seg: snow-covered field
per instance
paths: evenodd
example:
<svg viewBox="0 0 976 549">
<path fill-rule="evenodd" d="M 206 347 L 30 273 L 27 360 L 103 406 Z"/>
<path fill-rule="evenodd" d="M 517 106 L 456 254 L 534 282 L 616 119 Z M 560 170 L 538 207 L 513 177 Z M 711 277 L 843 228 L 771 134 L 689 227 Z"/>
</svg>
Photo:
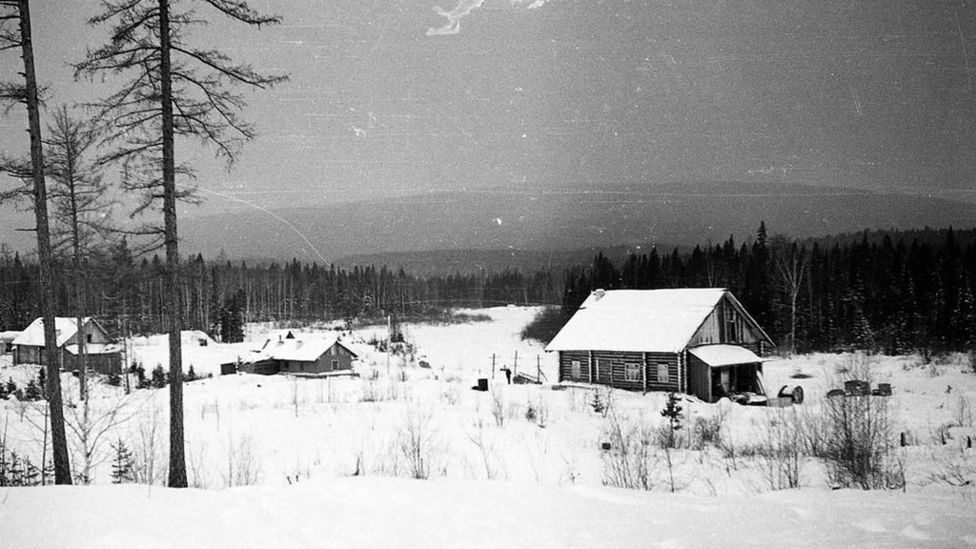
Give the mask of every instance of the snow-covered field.
<svg viewBox="0 0 976 549">
<path fill-rule="evenodd" d="M 343 333 L 343 342 L 359 354 L 357 376 L 313 379 L 219 374 L 219 364 L 247 354 L 273 332 L 271 326 L 251 325 L 244 344 L 200 346 L 191 340 L 184 347 L 184 365 L 209 378 L 185 385 L 186 454 L 191 490 L 166 490 L 167 390 L 141 390 L 130 393 L 101 383 L 95 387 L 87 423 L 77 400 L 76 379 L 63 376 L 75 470 L 85 462 L 76 431 L 88 424 L 92 487 L 0 488 L 0 547 L 414 547 L 649 547 L 769 546 L 899 547 L 976 545 L 976 450 L 965 448 L 967 437 L 975 436 L 976 379 L 961 356 L 930 365 L 918 357 L 870 357 L 824 354 L 773 360 L 765 365 L 765 388 L 774 393 L 783 385 L 802 385 L 808 398 L 802 406 L 783 410 L 683 401 L 686 433 L 697 423 L 721 424 L 721 442 L 673 452 L 674 495 L 664 458 L 651 452 L 650 493 L 604 486 L 607 452 L 601 449 L 615 424 L 661 426 L 666 395 L 599 391 L 610 412 L 593 410 L 593 387 L 554 389 L 556 358 L 517 335 L 537 310 L 509 307 L 473 312 L 490 315 L 492 321 L 452 325 L 421 324 L 404 326 L 415 353 L 388 357 L 366 342 L 386 337 L 385 325 Z M 836 387 L 839 370 L 867 364 L 876 382 L 891 382 L 895 394 L 888 399 L 896 437 L 904 433 L 909 446 L 895 450 L 908 484 L 900 491 L 831 490 L 819 460 L 803 458 L 799 489 L 773 490 L 762 461 L 748 451 L 776 419 L 795 412 L 816 417 L 827 389 Z M 43 418 L 41 405 L 0 400 L 0 433 L 7 447 L 40 462 Z M 133 453 L 140 484 L 111 486 L 112 446 L 121 440 Z M 165 337 L 133 340 L 133 354 L 148 370 L 167 362 Z M 513 365 L 518 351 L 518 371 L 546 376 L 542 385 L 505 385 L 500 367 Z M 0 356 L 0 381 L 28 379 L 36 369 L 10 366 L 10 356 Z M 490 378 L 490 392 L 471 391 L 479 377 Z"/>
</svg>

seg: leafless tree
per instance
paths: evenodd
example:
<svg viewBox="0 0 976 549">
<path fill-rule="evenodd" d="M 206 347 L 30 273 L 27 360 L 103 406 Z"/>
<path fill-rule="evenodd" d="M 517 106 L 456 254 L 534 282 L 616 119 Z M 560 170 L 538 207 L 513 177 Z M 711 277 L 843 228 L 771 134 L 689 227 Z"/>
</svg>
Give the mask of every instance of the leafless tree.
<svg viewBox="0 0 976 549">
<path fill-rule="evenodd" d="M 168 484 L 173 487 L 187 487 L 183 432 L 181 332 L 183 305 L 179 295 L 180 277 L 176 201 L 193 199 L 192 191 L 177 186 L 177 175 L 192 175 L 188 165 L 176 162 L 174 146 L 177 137 L 197 138 L 215 146 L 217 155 L 232 163 L 242 142 L 253 137 L 253 128 L 237 115 L 246 103 L 234 90 L 237 85 L 265 88 L 284 81 L 284 76 L 259 74 L 246 64 L 234 64 L 227 55 L 217 50 L 197 49 L 186 42 L 187 29 L 207 23 L 192 7 L 180 10 L 178 0 L 105 0 L 102 12 L 90 20 L 91 25 L 111 24 L 108 43 L 90 52 L 76 68 L 77 75 L 127 74 L 133 76 L 115 92 L 93 105 L 107 130 L 104 140 L 115 148 L 100 161 L 120 164 L 124 189 L 143 195 L 134 215 L 161 207 L 163 224 L 147 227 L 143 231 L 162 241 L 166 257 L 165 295 L 170 359 L 170 463 Z M 250 8 L 244 0 L 202 0 L 196 4 L 205 5 L 238 22 L 257 27 L 279 23 L 279 17 L 261 15 Z"/>
<path fill-rule="evenodd" d="M 804 247 L 799 247 L 795 241 L 789 241 L 781 237 L 774 237 L 773 247 L 776 267 L 781 279 L 782 285 L 790 300 L 790 352 L 795 354 L 796 348 L 795 342 L 797 301 L 807 269 L 808 256 Z"/>
<path fill-rule="evenodd" d="M 72 406 L 69 399 L 67 426 L 73 436 L 76 453 L 76 457 L 80 458 L 81 464 L 76 463 L 76 477 L 79 483 L 92 483 L 94 468 L 109 458 L 102 451 L 105 443 L 109 441 L 115 430 L 126 422 L 134 415 L 130 410 L 130 396 L 122 394 L 99 400 L 97 409 L 92 409 L 92 404 L 87 398 Z"/>
<path fill-rule="evenodd" d="M 77 328 L 79 385 L 81 400 L 87 399 L 87 344 L 83 328 L 87 298 L 88 274 L 87 265 L 91 254 L 110 231 L 107 213 L 111 205 L 107 195 L 108 189 L 99 173 L 86 157 L 95 144 L 95 135 L 90 124 L 70 117 L 66 106 L 62 106 L 54 112 L 53 124 L 49 125 L 45 153 L 48 174 L 53 183 L 49 196 L 53 207 L 52 244 L 55 253 L 61 252 L 70 257 L 73 274 L 71 279 Z"/>
<path fill-rule="evenodd" d="M 0 0 L 0 51 L 20 49 L 23 65 L 23 83 L 0 83 L 0 100 L 19 102 L 26 106 L 30 141 L 30 155 L 29 172 L 21 162 L 4 162 L 7 168 L 0 169 L 29 182 L 33 200 L 41 292 L 41 307 L 44 329 L 46 366 L 48 371 L 46 393 L 50 411 L 53 456 L 56 484 L 71 484 L 71 474 L 62 403 L 60 380 L 60 364 L 56 342 L 55 317 L 55 293 L 52 270 L 52 255 L 48 215 L 48 207 L 40 114 L 40 100 L 35 70 L 29 0 Z"/>
</svg>

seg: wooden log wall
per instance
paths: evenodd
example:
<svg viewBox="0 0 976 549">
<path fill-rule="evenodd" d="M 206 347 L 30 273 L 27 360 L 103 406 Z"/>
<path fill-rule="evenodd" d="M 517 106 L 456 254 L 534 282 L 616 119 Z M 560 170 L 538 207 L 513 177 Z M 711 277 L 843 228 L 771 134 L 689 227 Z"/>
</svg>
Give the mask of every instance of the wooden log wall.
<svg viewBox="0 0 976 549">
<path fill-rule="evenodd" d="M 644 390 L 644 381 L 639 370 L 635 379 L 628 381 L 626 375 L 627 364 L 636 364 L 643 369 L 646 377 L 646 387 L 648 391 L 679 391 L 679 364 L 678 355 L 673 353 L 655 353 L 592 351 L 594 383 L 627 390 L 640 391 Z M 590 351 L 560 351 L 559 356 L 559 380 L 589 383 Z M 665 364 L 668 372 L 668 379 L 666 383 L 659 383 L 658 378 L 659 364 Z M 573 376 L 572 361 L 580 361 L 579 376 Z"/>
</svg>

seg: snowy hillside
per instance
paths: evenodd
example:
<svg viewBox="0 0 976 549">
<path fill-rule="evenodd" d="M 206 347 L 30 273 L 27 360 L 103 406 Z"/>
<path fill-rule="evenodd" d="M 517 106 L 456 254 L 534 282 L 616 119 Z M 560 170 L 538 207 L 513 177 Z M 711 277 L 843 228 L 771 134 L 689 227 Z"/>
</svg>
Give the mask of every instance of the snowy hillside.
<svg viewBox="0 0 976 549">
<path fill-rule="evenodd" d="M 186 457 L 191 490 L 165 490 L 168 391 L 144 389 L 129 394 L 100 380 L 86 421 L 73 376 L 63 376 L 74 471 L 87 468 L 94 487 L 0 488 L 0 547 L 473 547 L 702 547 L 727 546 L 899 547 L 975 545 L 976 451 L 965 446 L 975 434 L 976 379 L 962 355 L 927 362 L 920 357 L 873 357 L 825 354 L 773 360 L 764 365 L 766 391 L 801 384 L 808 398 L 800 407 L 776 409 L 705 403 L 684 397 L 680 447 L 665 454 L 655 443 L 645 446 L 643 481 L 650 492 L 607 487 L 629 437 L 661 431 L 666 395 L 629 393 L 584 386 L 554 387 L 556 357 L 517 335 L 537 309 L 507 307 L 468 312 L 491 320 L 461 324 L 413 324 L 402 326 L 406 343 L 389 355 L 375 346 L 387 336 L 385 325 L 342 332 L 331 326 L 301 329 L 304 338 L 337 334 L 359 355 L 354 377 L 219 376 L 219 365 L 258 348 L 278 327 L 252 324 L 245 343 L 228 345 L 186 339 L 183 362 L 205 378 L 185 385 Z M 882 400 L 890 413 L 891 459 L 905 487 L 886 491 L 833 490 L 823 461 L 808 454 L 797 455 L 796 489 L 786 489 L 775 460 L 762 452 L 772 435 L 819 423 L 827 393 L 851 369 L 868 369 L 874 382 L 891 383 L 895 394 Z M 0 436 L 8 449 L 39 463 L 43 447 L 43 405 L 12 400 L 0 401 Z M 132 341 L 134 357 L 149 370 L 166 362 L 166 338 L 155 336 Z M 111 486 L 119 440 L 131 453 L 133 485 Z M 26 382 L 35 368 L 10 365 L 9 355 L 0 356 L 0 381 Z M 539 385 L 506 385 L 500 368 L 516 366 L 519 372 L 545 376 Z M 479 378 L 489 378 L 489 392 L 471 391 Z M 85 425 L 92 434 L 85 444 L 77 434 Z"/>
</svg>

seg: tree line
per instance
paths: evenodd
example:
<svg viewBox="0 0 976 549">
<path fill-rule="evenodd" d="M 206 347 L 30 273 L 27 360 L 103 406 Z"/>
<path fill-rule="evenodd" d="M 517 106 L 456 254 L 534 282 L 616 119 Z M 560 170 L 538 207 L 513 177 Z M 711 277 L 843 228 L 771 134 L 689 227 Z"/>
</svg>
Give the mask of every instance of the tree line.
<svg viewBox="0 0 976 549">
<path fill-rule="evenodd" d="M 201 254 L 181 263 L 179 293 L 183 327 L 205 331 L 219 341 L 241 341 L 244 322 L 275 321 L 309 322 L 327 320 L 363 321 L 390 315 L 398 319 L 439 317 L 446 309 L 461 307 L 475 308 L 510 304 L 527 305 L 558 303 L 562 292 L 562 278 L 548 269 L 529 273 L 511 269 L 498 272 L 420 276 L 384 266 L 355 266 L 348 268 L 296 261 L 251 266 L 244 262 L 206 261 Z M 83 267 L 88 290 L 81 309 L 95 317 L 114 335 L 165 333 L 167 305 L 164 292 L 165 265 L 158 256 L 136 258 L 123 239 L 90 258 Z M 17 254 L 0 255 L 0 330 L 20 330 L 38 316 L 38 271 L 36 263 L 26 262 Z M 70 311 L 73 297 L 70 281 L 75 279 L 72 262 L 55 262 L 56 311 Z"/>
<path fill-rule="evenodd" d="M 781 348 L 803 352 L 856 349 L 893 354 L 913 352 L 925 353 L 972 350 L 976 344 L 976 230 L 928 229 L 906 233 L 865 232 L 858 238 L 830 237 L 797 241 L 781 235 L 769 237 L 762 222 L 753 241 L 737 245 L 733 237 L 721 244 L 698 246 L 686 253 L 659 254 L 656 249 L 615 261 L 599 253 L 589 266 L 570 269 L 565 276 L 562 317 L 569 317 L 594 289 L 643 289 L 689 287 L 726 287 L 731 291 Z"/>
</svg>

